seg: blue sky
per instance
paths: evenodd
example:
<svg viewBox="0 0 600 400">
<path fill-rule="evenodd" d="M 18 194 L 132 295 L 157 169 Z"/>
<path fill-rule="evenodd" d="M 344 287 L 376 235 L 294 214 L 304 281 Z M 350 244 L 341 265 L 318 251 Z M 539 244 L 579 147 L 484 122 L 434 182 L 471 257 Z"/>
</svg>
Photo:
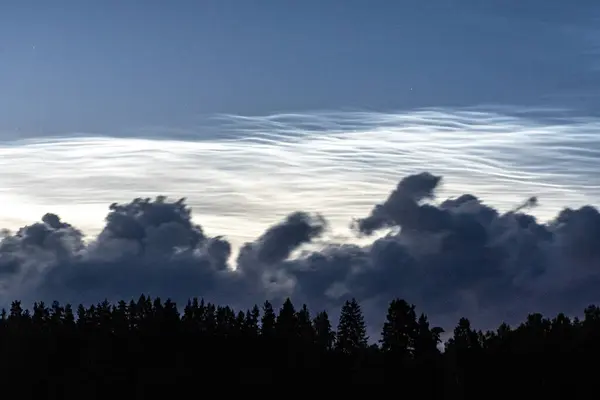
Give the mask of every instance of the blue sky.
<svg viewBox="0 0 600 400">
<path fill-rule="evenodd" d="M 593 92 L 599 87 L 594 56 L 596 6 L 590 1 L 579 1 L 576 6 L 554 0 L 490 2 L 468 1 L 284 1 L 268 0 L 244 1 L 219 0 L 195 1 L 38 1 L 6 2 L 0 5 L 0 130 L 38 136 L 78 131 L 102 133 L 151 125 L 182 126 L 194 123 L 199 117 L 216 113 L 253 114 L 329 109 L 403 110 L 412 108 L 494 104 L 557 105 L 573 107 L 590 114 L 597 104 Z"/>
</svg>

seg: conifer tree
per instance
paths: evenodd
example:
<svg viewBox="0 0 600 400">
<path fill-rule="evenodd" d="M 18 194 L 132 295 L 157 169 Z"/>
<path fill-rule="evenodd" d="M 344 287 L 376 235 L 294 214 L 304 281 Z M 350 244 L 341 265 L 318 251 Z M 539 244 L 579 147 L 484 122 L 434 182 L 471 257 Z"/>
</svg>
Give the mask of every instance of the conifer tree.
<svg viewBox="0 0 600 400">
<path fill-rule="evenodd" d="M 444 331 L 441 327 L 435 327 L 431 328 L 427 317 L 425 314 L 421 314 L 417 322 L 417 335 L 414 342 L 414 357 L 417 359 L 426 361 L 438 356 L 439 352 L 438 346 L 441 342 L 441 335 Z"/>
<path fill-rule="evenodd" d="M 316 315 L 313 321 L 313 325 L 315 333 L 315 341 L 318 346 L 322 349 L 327 350 L 331 350 L 333 347 L 335 339 L 335 334 L 332 329 L 332 326 L 329 319 L 328 315 L 326 311 L 322 311 Z"/>
<path fill-rule="evenodd" d="M 336 337 L 336 350 L 345 353 L 352 353 L 366 348 L 367 346 L 366 326 L 364 320 L 361 308 L 355 298 L 352 298 L 351 301 L 346 301 L 343 307 L 342 306 Z"/>
<path fill-rule="evenodd" d="M 246 312 L 245 321 L 246 330 L 247 334 L 253 337 L 258 336 L 259 332 L 260 311 L 257 305 L 254 305 L 252 309 Z"/>
<path fill-rule="evenodd" d="M 298 331 L 297 315 L 296 314 L 295 308 L 288 297 L 283 304 L 281 308 L 277 317 L 275 325 L 276 333 L 279 338 L 286 339 L 291 339 L 297 337 L 299 332 Z"/>
<path fill-rule="evenodd" d="M 276 316 L 272 304 L 268 301 L 266 301 L 263 306 L 263 314 L 261 320 L 261 326 L 260 333 L 261 331 L 261 336 L 270 338 L 275 335 L 275 330 Z"/>
<path fill-rule="evenodd" d="M 315 331 L 313 327 L 311 319 L 310 312 L 306 304 L 303 305 L 299 312 L 298 310 L 297 317 L 298 333 L 304 342 L 310 343 L 314 343 L 315 339 Z"/>
<path fill-rule="evenodd" d="M 381 347 L 384 352 L 392 353 L 396 357 L 406 358 L 411 357 L 414 350 L 418 327 L 416 319 L 415 306 L 408 304 L 405 300 L 395 299 L 389 305 L 387 315 L 382 329 L 381 340 Z"/>
</svg>

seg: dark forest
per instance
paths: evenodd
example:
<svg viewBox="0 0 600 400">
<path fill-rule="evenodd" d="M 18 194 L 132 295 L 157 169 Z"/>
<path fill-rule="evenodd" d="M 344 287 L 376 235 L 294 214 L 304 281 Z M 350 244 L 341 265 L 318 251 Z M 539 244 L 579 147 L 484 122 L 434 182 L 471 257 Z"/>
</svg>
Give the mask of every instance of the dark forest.
<svg viewBox="0 0 600 400">
<path fill-rule="evenodd" d="M 500 325 L 497 330 L 484 332 L 474 329 L 468 319 L 462 317 L 443 341 L 444 329 L 432 325 L 425 314 L 419 313 L 414 305 L 398 298 L 390 302 L 379 338 L 369 338 L 360 304 L 354 299 L 348 299 L 342 307 L 338 321 L 331 321 L 326 311 L 313 313 L 304 305 L 296 306 L 288 299 L 279 307 L 267 302 L 247 310 L 238 310 L 193 298 L 181 309 L 173 301 L 141 295 L 137 301 L 103 302 L 88 307 L 37 303 L 29 311 L 18 300 L 1 313 L 0 338 L 4 393 L 12 393 L 19 398 L 85 399 L 122 396 L 128 398 L 201 395 L 224 384 L 284 384 L 293 391 L 307 385 L 389 384 L 406 394 L 426 398 L 471 398 L 490 395 L 507 396 L 528 393 L 538 396 L 554 394 L 574 395 L 589 391 L 595 362 L 600 354 L 600 307 L 589 306 L 580 320 L 560 314 L 552 318 L 532 313 L 519 326 Z"/>
</svg>

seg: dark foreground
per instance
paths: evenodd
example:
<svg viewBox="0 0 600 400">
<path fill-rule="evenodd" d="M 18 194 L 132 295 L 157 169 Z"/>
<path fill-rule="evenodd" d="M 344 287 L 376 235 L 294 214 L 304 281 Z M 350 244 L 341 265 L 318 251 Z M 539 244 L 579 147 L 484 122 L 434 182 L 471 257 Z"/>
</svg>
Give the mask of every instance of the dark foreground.
<svg viewBox="0 0 600 400">
<path fill-rule="evenodd" d="M 335 331 L 325 311 L 312 316 L 306 307 L 296 309 L 289 300 L 277 311 L 268 302 L 261 308 L 238 312 L 194 299 L 180 313 L 173 302 L 143 296 L 136 302 L 112 304 L 105 302 L 87 308 L 80 306 L 74 311 L 70 306 L 35 304 L 31 312 L 14 301 L 9 312 L 3 312 L 0 324 L 0 349 L 2 392 L 9 398 L 29 399 L 162 398 L 170 397 L 226 395 L 234 384 L 269 384 L 283 396 L 293 395 L 313 385 L 331 385 L 338 388 L 352 384 L 385 384 L 394 391 L 394 397 L 441 398 L 453 399 L 510 396 L 567 396 L 574 398 L 590 395 L 594 388 L 600 351 L 600 309 L 594 306 L 586 308 L 584 320 L 570 319 L 562 314 L 550 319 L 534 314 L 516 328 L 502 324 L 495 332 L 474 331 L 467 319 L 460 319 L 443 352 L 439 350 L 442 329 L 430 325 L 425 315 L 418 315 L 413 306 L 400 299 L 391 302 L 378 345 L 369 345 L 360 305 L 354 300 L 345 303 Z"/>
</svg>

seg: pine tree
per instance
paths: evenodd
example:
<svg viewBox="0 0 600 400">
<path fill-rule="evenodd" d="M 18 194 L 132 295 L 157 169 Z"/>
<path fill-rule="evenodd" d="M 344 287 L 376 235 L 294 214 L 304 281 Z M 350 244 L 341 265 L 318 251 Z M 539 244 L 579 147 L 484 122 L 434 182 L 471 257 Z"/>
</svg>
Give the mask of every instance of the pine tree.
<svg viewBox="0 0 600 400">
<path fill-rule="evenodd" d="M 88 315 L 87 311 L 83 305 L 79 304 L 76 311 L 77 315 L 77 326 L 80 328 L 84 328 L 87 326 L 88 322 Z"/>
<path fill-rule="evenodd" d="M 217 307 L 213 304 L 209 302 L 205 305 L 203 313 L 202 311 L 201 313 L 199 308 L 197 316 L 201 332 L 206 335 L 214 335 L 217 330 Z"/>
<path fill-rule="evenodd" d="M 62 307 L 58 301 L 53 301 L 53 302 L 51 306 L 51 318 L 53 325 L 57 326 L 61 324 L 62 324 L 64 317 L 64 308 Z"/>
<path fill-rule="evenodd" d="M 384 352 L 392 353 L 394 357 L 407 358 L 412 357 L 418 332 L 418 327 L 416 319 L 415 306 L 408 304 L 405 300 L 395 299 L 389 305 L 385 323 L 382 329 L 381 347 Z"/>
<path fill-rule="evenodd" d="M 75 326 L 75 317 L 71 304 L 66 304 L 65 307 L 64 318 L 64 322 L 67 327 L 72 328 Z"/>
<path fill-rule="evenodd" d="M 245 318 L 245 323 L 246 331 L 249 336 L 254 337 L 258 336 L 259 332 L 259 327 L 260 311 L 257 305 L 254 305 L 252 309 L 247 311 Z"/>
<path fill-rule="evenodd" d="M 315 331 L 313 327 L 311 319 L 310 312 L 306 304 L 303 305 L 300 311 L 298 311 L 297 316 L 298 332 L 302 339 L 306 343 L 314 343 L 315 339 Z"/>
<path fill-rule="evenodd" d="M 431 328 L 428 320 L 426 314 L 421 314 L 417 322 L 417 335 L 414 342 L 414 358 L 425 361 L 433 359 L 435 357 L 439 356 L 439 351 L 438 346 L 441 342 L 440 334 L 444 332 L 443 328 L 437 327 Z"/>
<path fill-rule="evenodd" d="M 473 350 L 480 349 L 481 345 L 480 338 L 476 330 L 471 329 L 470 321 L 466 318 L 460 318 L 459 322 L 455 328 L 453 337 L 447 342 L 447 347 L 452 347 L 461 350 Z"/>
<path fill-rule="evenodd" d="M 280 310 L 276 320 L 275 327 L 276 333 L 279 338 L 286 339 L 292 339 L 298 337 L 298 326 L 296 313 L 295 308 L 288 297 L 283 304 Z"/>
<path fill-rule="evenodd" d="M 167 298 L 163 305 L 163 320 L 162 329 L 167 332 L 173 332 L 178 329 L 181 319 L 176 303 L 169 298 Z"/>
<path fill-rule="evenodd" d="M 325 350 L 332 350 L 335 339 L 335 334 L 332 329 L 332 326 L 329 319 L 328 315 L 326 311 L 321 311 L 323 312 L 318 313 L 313 321 L 313 325 L 315 333 L 315 341 L 317 345 L 321 348 Z"/>
<path fill-rule="evenodd" d="M 14 301 L 11 303 L 9 319 L 19 320 L 23 315 L 23 309 L 20 301 Z"/>
<path fill-rule="evenodd" d="M 237 314 L 235 321 L 235 331 L 236 335 L 242 335 L 246 336 L 247 335 L 246 314 L 242 311 L 240 310 Z"/>
<path fill-rule="evenodd" d="M 367 346 L 368 337 L 366 335 L 366 327 L 361 308 L 356 299 L 352 298 L 352 301 L 346 301 L 343 307 L 342 306 L 337 332 L 337 333 L 335 350 L 346 353 L 353 353 L 359 350 L 365 349 Z"/>
<path fill-rule="evenodd" d="M 235 320 L 236 316 L 234 311 L 228 306 L 218 306 L 216 314 L 217 330 L 217 334 L 223 337 L 230 335 L 230 333 L 234 331 L 235 325 Z"/>
<path fill-rule="evenodd" d="M 261 326 L 260 333 L 261 331 L 261 336 L 269 338 L 273 337 L 275 334 L 275 330 L 276 316 L 271 303 L 268 301 L 266 301 L 263 306 L 263 315 L 261 319 Z"/>
</svg>

